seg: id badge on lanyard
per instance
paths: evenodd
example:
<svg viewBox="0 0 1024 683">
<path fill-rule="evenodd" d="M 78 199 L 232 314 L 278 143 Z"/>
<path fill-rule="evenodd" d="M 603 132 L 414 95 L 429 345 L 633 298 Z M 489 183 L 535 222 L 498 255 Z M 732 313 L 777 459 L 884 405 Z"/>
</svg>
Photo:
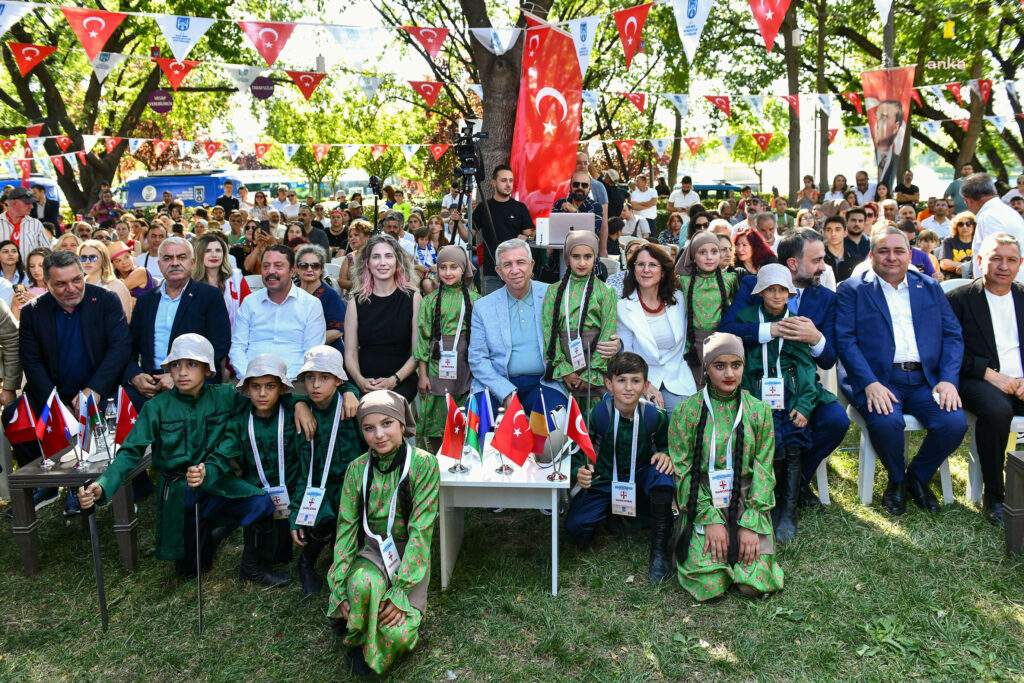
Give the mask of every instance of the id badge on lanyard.
<svg viewBox="0 0 1024 683">
<path fill-rule="evenodd" d="M 772 342 L 762 343 L 763 371 L 763 376 L 761 384 L 761 399 L 768 404 L 772 410 L 785 410 L 785 389 L 781 371 L 781 355 L 784 339 L 780 337 L 776 362 L 776 377 L 768 377 L 768 359 L 767 346 Z M 758 313 L 760 322 L 764 322 L 763 310 L 759 309 Z M 789 316 L 788 310 L 784 313 L 784 318 Z"/>
<path fill-rule="evenodd" d="M 405 460 L 400 478 L 396 484 L 391 500 L 385 538 L 373 533 L 369 526 L 367 514 L 368 507 L 367 494 L 370 468 L 372 467 L 371 460 L 368 456 L 364 471 L 362 491 L 363 502 L 362 522 L 365 534 L 376 541 L 388 575 L 389 583 L 393 583 L 395 575 L 401 564 L 401 556 L 394 541 L 392 533 L 397 507 L 398 491 L 403 481 L 407 478 L 412 458 L 412 448 L 406 444 Z"/>
<path fill-rule="evenodd" d="M 289 517 L 289 510 L 290 500 L 287 488 L 284 483 L 284 409 L 280 406 L 278 418 L 278 436 L 277 440 L 279 484 L 275 486 L 270 485 L 263 468 L 261 459 L 255 437 L 253 416 L 251 412 L 249 416 L 248 432 L 256 469 L 264 489 L 271 498 L 275 508 L 273 515 L 273 519 L 285 519 Z"/>
<path fill-rule="evenodd" d="M 307 484 L 296 520 L 296 525 L 309 526 L 315 526 L 319 512 L 326 490 L 326 485 L 330 470 L 342 408 L 342 401 L 338 396 L 336 410 L 330 438 L 325 458 L 323 473 L 318 487 L 313 487 L 313 470 L 315 463 L 315 439 L 310 440 L 310 467 L 308 475 Z"/>
<path fill-rule="evenodd" d="M 630 478 L 628 482 L 622 482 L 618 481 L 617 456 L 617 437 L 620 415 L 616 409 L 613 427 L 613 473 L 611 494 L 612 502 L 612 513 L 618 515 L 632 517 L 636 517 L 636 495 L 635 472 L 639 426 L 639 408 L 635 408 L 633 417 L 631 451 Z"/>
<path fill-rule="evenodd" d="M 461 335 L 466 307 L 463 301 L 454 337 L 452 350 L 444 350 L 443 339 L 438 342 L 441 346 L 441 350 L 438 368 L 438 375 L 441 380 L 458 380 L 458 368 L 457 355 L 458 343 Z"/>
<path fill-rule="evenodd" d="M 587 361 L 581 334 L 584 315 L 583 304 L 586 300 L 586 297 L 589 286 L 589 282 L 585 284 L 581 297 L 581 303 L 579 316 L 577 326 L 577 337 L 573 340 L 569 324 L 570 309 L 569 302 L 571 297 L 567 295 L 564 297 L 565 303 L 565 309 L 564 316 L 567 334 L 569 338 L 569 359 L 573 367 L 573 371 L 577 372 L 583 370 L 587 367 Z"/>
<path fill-rule="evenodd" d="M 717 442 L 717 435 L 714 423 L 714 413 L 707 386 L 703 391 L 705 404 L 710 414 L 709 419 L 712 424 L 712 436 L 709 457 L 708 474 L 713 507 L 719 509 L 723 509 L 728 507 L 732 498 L 734 474 L 733 465 L 733 441 L 735 430 L 742 423 L 743 407 L 741 401 L 734 421 L 728 437 L 726 449 L 726 467 L 722 469 L 715 469 Z"/>
</svg>

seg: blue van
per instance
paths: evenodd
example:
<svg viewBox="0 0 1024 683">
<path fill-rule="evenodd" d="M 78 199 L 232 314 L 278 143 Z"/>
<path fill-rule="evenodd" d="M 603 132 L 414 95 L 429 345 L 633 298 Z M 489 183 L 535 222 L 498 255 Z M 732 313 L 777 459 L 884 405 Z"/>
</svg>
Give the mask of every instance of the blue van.
<svg viewBox="0 0 1024 683">
<path fill-rule="evenodd" d="M 241 184 L 237 176 L 231 173 L 220 170 L 178 170 L 151 173 L 147 176 L 129 180 L 117 188 L 123 199 L 124 206 L 129 209 L 157 206 L 162 203 L 164 191 L 170 191 L 174 200 L 180 201 L 185 207 L 195 207 L 213 204 L 224 192 L 224 180 L 231 180 L 236 190 Z"/>
<path fill-rule="evenodd" d="M 28 181 L 29 187 L 40 185 L 46 188 L 46 196 L 48 199 L 61 201 L 61 198 L 56 181 L 45 176 L 32 174 Z M 14 188 L 22 187 L 22 181 L 20 177 L 0 177 L 0 190 L 7 186 Z"/>
</svg>

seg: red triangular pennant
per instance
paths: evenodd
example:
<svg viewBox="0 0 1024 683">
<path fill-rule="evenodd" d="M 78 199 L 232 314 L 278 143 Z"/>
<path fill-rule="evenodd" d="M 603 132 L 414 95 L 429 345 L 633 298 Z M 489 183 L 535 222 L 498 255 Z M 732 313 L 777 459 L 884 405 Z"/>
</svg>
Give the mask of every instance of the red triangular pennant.
<svg viewBox="0 0 1024 683">
<path fill-rule="evenodd" d="M 30 174 L 32 165 L 32 159 L 19 159 L 18 162 L 24 176 L 28 176 Z"/>
<path fill-rule="evenodd" d="M 646 97 L 644 93 L 619 93 L 621 96 L 626 97 L 642 114 L 645 111 Z"/>
<path fill-rule="evenodd" d="M 241 21 L 237 24 L 250 40 L 258 52 L 262 56 L 269 66 L 273 66 L 295 28 L 295 24 L 287 22 L 273 22 Z"/>
<path fill-rule="evenodd" d="M 87 165 L 87 151 L 77 151 L 76 155 L 81 165 L 83 166 Z"/>
<path fill-rule="evenodd" d="M 63 158 L 60 156 L 51 157 L 51 161 L 58 172 L 63 175 L 65 171 Z"/>
<path fill-rule="evenodd" d="M 961 95 L 961 85 L 958 83 L 950 83 L 945 86 L 954 96 L 957 102 L 963 107 L 962 93 Z"/>
<path fill-rule="evenodd" d="M 378 160 L 384 153 L 387 149 L 388 145 L 381 144 L 371 145 L 371 157 L 374 161 Z"/>
<path fill-rule="evenodd" d="M 218 151 L 222 144 L 221 142 L 213 141 L 207 141 L 204 145 L 204 149 L 208 156 L 208 159 L 212 159 L 212 156 Z"/>
<path fill-rule="evenodd" d="M 832 128 L 828 130 L 829 140 L 829 144 L 833 143 L 839 130 L 838 128 Z"/>
<path fill-rule="evenodd" d="M 71 144 L 72 140 L 69 136 L 63 135 L 59 135 L 56 137 L 56 141 L 62 152 L 66 152 L 68 148 Z"/>
<path fill-rule="evenodd" d="M 273 147 L 273 143 L 268 143 L 258 142 L 254 144 L 256 158 L 259 160 Z"/>
<path fill-rule="evenodd" d="M 917 104 L 919 107 L 923 107 L 923 103 L 921 99 L 920 94 L 916 88 L 910 90 L 911 97 Z"/>
<path fill-rule="evenodd" d="M 978 79 L 978 88 L 982 97 L 983 103 L 987 104 L 992 90 L 992 80 L 988 79 Z"/>
<path fill-rule="evenodd" d="M 152 141 L 154 156 L 158 158 L 163 155 L 163 154 L 169 146 L 171 141 L 167 140 L 162 140 L 158 139 Z"/>
<path fill-rule="evenodd" d="M 962 118 L 960 119 L 953 119 L 953 121 L 959 125 L 966 132 L 968 129 L 970 123 L 969 119 Z"/>
<path fill-rule="evenodd" d="M 760 133 L 756 133 L 751 135 L 763 153 L 766 152 L 768 146 L 774 134 L 770 132 L 764 132 Z"/>
<path fill-rule="evenodd" d="M 408 81 L 411 87 L 427 102 L 428 106 L 432 107 L 438 96 L 442 85 L 440 82 L 428 81 Z"/>
<path fill-rule="evenodd" d="M 435 60 L 441 48 L 449 33 L 449 29 L 445 28 L 431 27 L 401 26 L 405 30 L 419 42 L 432 60 Z"/>
<path fill-rule="evenodd" d="M 116 147 L 121 142 L 122 138 L 118 137 L 108 137 L 105 141 L 105 150 L 107 154 L 111 154 Z"/>
<path fill-rule="evenodd" d="M 435 144 L 430 146 L 430 151 L 435 161 L 438 161 L 446 152 L 450 145 L 447 144 Z"/>
<path fill-rule="evenodd" d="M 326 74 L 318 72 L 286 71 L 305 98 L 308 101 Z"/>
<path fill-rule="evenodd" d="M 782 95 L 782 100 L 783 99 L 789 103 L 795 113 L 797 117 L 799 117 L 800 111 L 800 106 L 799 95 L 795 94 L 789 95 Z"/>
<path fill-rule="evenodd" d="M 61 10 L 81 43 L 90 61 L 94 60 L 102 50 L 112 34 L 127 16 L 123 13 L 105 11 L 96 9 L 72 7 L 61 7 Z"/>
<path fill-rule="evenodd" d="M 56 50 L 56 47 L 9 42 L 8 46 L 19 68 L 22 77 L 26 76 L 33 68 Z"/>
<path fill-rule="evenodd" d="M 692 156 L 696 156 L 703 144 L 703 137 L 684 137 L 683 139 L 690 151 Z"/>
<path fill-rule="evenodd" d="M 614 12 L 614 17 L 625 56 L 627 70 L 630 66 L 633 58 L 641 45 L 643 28 L 653 3 L 648 2 L 644 4 Z"/>
<path fill-rule="evenodd" d="M 860 96 L 857 92 L 848 92 L 841 95 L 851 103 L 859 115 L 863 115 L 862 102 Z"/>
<path fill-rule="evenodd" d="M 15 139 L 0 139 L 0 148 L 5 154 L 9 154 L 14 148 L 17 142 Z"/>
<path fill-rule="evenodd" d="M 187 75 L 199 62 L 191 60 L 177 60 L 169 58 L 154 58 L 154 61 L 158 64 L 171 85 L 172 89 L 176 91 L 183 80 Z"/>
<path fill-rule="evenodd" d="M 624 160 L 628 158 L 631 151 L 636 141 L 633 139 L 627 139 L 625 140 L 616 140 L 614 143 L 618 149 Z"/>
<path fill-rule="evenodd" d="M 756 23 L 764 40 L 767 51 L 770 53 L 782 22 L 788 10 L 791 0 L 750 0 L 750 6 Z"/>
<path fill-rule="evenodd" d="M 713 104 L 729 118 L 731 118 L 731 111 L 730 96 L 715 95 L 713 96 L 705 96 L 706 99 Z"/>
<path fill-rule="evenodd" d="M 331 144 L 312 144 L 315 161 L 320 162 L 327 154 L 331 148 Z"/>
</svg>

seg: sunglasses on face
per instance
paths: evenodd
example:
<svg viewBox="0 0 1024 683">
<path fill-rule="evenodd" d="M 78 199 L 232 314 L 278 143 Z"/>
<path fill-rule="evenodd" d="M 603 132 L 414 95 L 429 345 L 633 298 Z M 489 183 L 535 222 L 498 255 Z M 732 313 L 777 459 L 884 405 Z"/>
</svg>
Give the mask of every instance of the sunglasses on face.
<svg viewBox="0 0 1024 683">
<path fill-rule="evenodd" d="M 301 270 L 319 270 L 322 266 L 318 263 L 301 262 L 296 266 Z"/>
<path fill-rule="evenodd" d="M 90 255 L 81 255 L 79 260 L 83 263 L 88 262 L 94 262 L 98 261 L 100 257 L 95 254 Z"/>
<path fill-rule="evenodd" d="M 572 186 L 574 189 L 577 188 L 587 188 L 591 185 L 588 183 L 572 182 Z"/>
<path fill-rule="evenodd" d="M 705 222 L 701 221 L 703 222 L 695 222 L 694 224 L 697 229 L 705 229 L 709 226 L 709 222 Z"/>
<path fill-rule="evenodd" d="M 970 226 L 976 226 L 976 222 L 972 220 L 965 220 L 961 222 L 961 225 Z"/>
</svg>

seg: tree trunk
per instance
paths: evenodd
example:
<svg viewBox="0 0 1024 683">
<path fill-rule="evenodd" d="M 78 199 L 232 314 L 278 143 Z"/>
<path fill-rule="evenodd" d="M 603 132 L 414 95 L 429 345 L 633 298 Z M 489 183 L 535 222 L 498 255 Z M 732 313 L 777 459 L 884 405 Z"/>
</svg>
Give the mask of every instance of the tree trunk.
<svg viewBox="0 0 1024 683">
<path fill-rule="evenodd" d="M 681 141 L 682 129 L 681 131 L 682 118 L 678 109 L 675 110 L 675 120 L 674 137 L 671 148 L 668 172 L 668 183 L 670 187 L 674 189 L 676 182 L 681 153 Z"/>
<path fill-rule="evenodd" d="M 800 2 L 798 1 L 792 4 L 782 24 L 782 28 L 784 43 L 784 53 L 787 71 L 788 91 L 791 96 L 799 93 L 799 48 L 794 44 L 793 33 L 796 26 L 796 17 Z M 800 118 L 790 105 L 789 110 L 789 187 L 787 195 L 791 206 L 796 204 L 796 196 L 801 184 L 800 165 L 801 161 L 800 148 Z"/>
<path fill-rule="evenodd" d="M 955 170 L 957 174 L 964 163 L 971 162 L 975 160 L 978 141 L 984 121 L 983 115 L 984 103 L 981 97 L 976 93 L 972 91 L 971 96 L 969 125 L 960 148 Z M 987 62 L 983 53 L 984 47 L 983 31 L 978 30 L 974 37 L 975 42 L 970 75 L 970 79 L 980 79 Z M 987 5 L 980 3 L 974 8 L 978 24 L 982 24 L 986 20 L 989 10 Z M 979 165 L 975 170 L 981 170 Z"/>
<path fill-rule="evenodd" d="M 819 0 L 817 8 L 817 26 L 816 57 L 817 73 L 816 84 L 818 93 L 823 93 L 827 91 L 825 80 L 825 50 L 827 11 L 827 5 L 825 0 Z M 819 136 L 819 187 L 822 191 L 829 186 L 828 171 L 829 145 L 829 118 L 824 112 L 819 110 L 820 131 Z"/>
</svg>

